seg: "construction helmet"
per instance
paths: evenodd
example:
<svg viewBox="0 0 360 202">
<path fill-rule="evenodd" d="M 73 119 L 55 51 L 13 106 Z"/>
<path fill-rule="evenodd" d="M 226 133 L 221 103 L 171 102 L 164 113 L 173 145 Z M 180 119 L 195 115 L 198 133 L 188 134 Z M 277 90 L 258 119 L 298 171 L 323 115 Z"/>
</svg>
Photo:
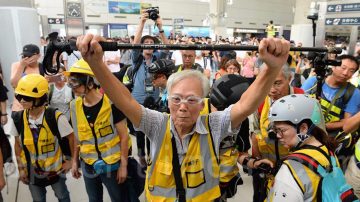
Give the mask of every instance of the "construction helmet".
<svg viewBox="0 0 360 202">
<path fill-rule="evenodd" d="M 35 98 L 40 98 L 44 95 L 48 93 L 49 89 L 48 88 L 48 81 L 42 76 L 38 74 L 28 74 L 23 77 L 19 80 L 18 84 L 15 90 L 15 94 L 17 94 Z"/>
<path fill-rule="evenodd" d="M 79 60 L 71 66 L 69 71 L 67 71 L 63 72 L 64 75 L 68 77 L 69 77 L 71 73 L 75 73 L 88 75 L 92 77 L 94 77 L 94 74 L 87 62 L 83 59 L 81 59 Z"/>
<path fill-rule="evenodd" d="M 274 102 L 270 109 L 269 116 L 269 121 L 273 123 L 277 121 L 288 121 L 295 125 L 297 125 L 305 120 L 310 120 L 313 124 L 319 128 L 326 134 L 327 134 L 325 126 L 325 122 L 321 108 L 320 103 L 315 99 L 303 94 L 292 94 L 283 97 L 279 99 Z"/>
<path fill-rule="evenodd" d="M 233 74 L 227 74 L 216 80 L 212 87 L 210 95 L 210 100 L 211 104 L 219 110 L 223 110 L 227 107 L 237 102 L 245 91 L 246 91 L 249 86 L 247 79 L 239 75 Z"/>
</svg>

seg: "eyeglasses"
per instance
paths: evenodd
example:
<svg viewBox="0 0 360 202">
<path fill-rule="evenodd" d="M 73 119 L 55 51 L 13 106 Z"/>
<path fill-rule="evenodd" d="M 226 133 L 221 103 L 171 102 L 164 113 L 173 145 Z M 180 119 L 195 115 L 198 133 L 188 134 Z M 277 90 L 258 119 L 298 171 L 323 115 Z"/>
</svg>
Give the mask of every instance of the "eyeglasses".
<svg viewBox="0 0 360 202">
<path fill-rule="evenodd" d="M 191 105 L 193 105 L 201 103 L 203 100 L 203 98 L 196 96 L 191 96 L 184 98 L 183 98 L 178 95 L 173 95 L 168 97 L 171 102 L 176 105 L 180 105 L 181 103 L 185 103 Z"/>
<path fill-rule="evenodd" d="M 67 85 L 72 89 L 75 89 L 81 86 L 82 84 L 80 80 L 78 78 L 74 77 L 69 77 Z"/>
<path fill-rule="evenodd" d="M 19 94 L 16 94 L 15 97 L 20 103 L 22 99 L 23 100 L 26 102 L 30 102 L 34 100 L 34 98 L 32 97 L 27 96 Z"/>
<path fill-rule="evenodd" d="M 272 129 L 275 133 L 281 135 L 282 137 L 284 133 L 288 130 L 290 129 L 288 128 L 280 128 L 272 127 Z"/>
</svg>

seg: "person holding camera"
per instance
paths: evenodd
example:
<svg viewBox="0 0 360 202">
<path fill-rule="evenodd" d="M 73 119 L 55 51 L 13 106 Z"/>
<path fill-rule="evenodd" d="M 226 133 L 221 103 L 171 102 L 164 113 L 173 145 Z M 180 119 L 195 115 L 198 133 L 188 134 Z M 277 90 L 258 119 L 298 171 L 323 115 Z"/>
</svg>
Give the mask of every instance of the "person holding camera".
<svg viewBox="0 0 360 202">
<path fill-rule="evenodd" d="M 81 166 L 87 194 L 90 202 L 94 202 L 103 201 L 103 184 L 106 186 L 112 202 L 119 201 L 128 201 L 128 195 L 125 183 L 127 176 L 128 150 L 128 136 L 126 124 L 126 119 L 122 112 L 116 108 L 105 94 L 101 94 L 98 90 L 98 86 L 95 82 L 94 74 L 85 60 L 80 59 L 68 71 L 64 73 L 68 78 L 68 84 L 72 89 L 77 98 L 70 103 L 70 111 L 71 121 L 74 128 L 75 137 L 75 142 L 74 157 L 71 170 L 73 177 L 77 179 L 81 177 L 79 170 Z"/>
<path fill-rule="evenodd" d="M 13 63 L 11 67 L 11 73 L 10 80 L 11 86 L 12 86 L 14 90 L 17 86 L 19 80 L 24 76 L 28 74 L 37 74 L 44 75 L 44 72 L 41 63 L 38 62 L 39 58 L 41 57 L 40 50 L 38 46 L 33 44 L 28 44 L 23 47 L 23 52 L 21 53 L 21 57 L 20 61 Z M 20 103 L 15 99 L 13 99 L 12 108 L 12 112 L 24 110 L 23 109 Z"/>
<path fill-rule="evenodd" d="M 276 137 L 270 135 L 268 130 L 269 126 L 268 116 L 270 108 L 273 102 L 289 94 L 304 94 L 303 90 L 295 87 L 291 87 L 289 83 L 291 78 L 291 71 L 289 66 L 285 63 L 282 67 L 271 87 L 270 91 L 263 102 L 254 114 L 255 120 L 254 119 L 255 130 L 251 136 L 252 146 L 252 156 L 246 153 L 241 154 L 238 159 L 239 163 L 248 170 L 259 167 L 261 163 L 270 161 L 274 164 L 280 164 L 282 158 L 288 154 L 288 150 L 279 144 Z M 253 179 L 253 187 L 254 189 L 253 202 L 264 201 L 268 193 L 269 188 L 273 181 L 274 175 L 270 173 L 266 175 L 262 175 L 258 172 L 251 172 Z M 266 159 L 266 161 L 261 161 L 262 159 Z"/>
<path fill-rule="evenodd" d="M 148 66 L 157 60 L 168 57 L 168 51 L 155 51 L 152 49 L 147 49 L 141 50 L 137 49 L 133 49 L 131 55 L 132 61 L 131 78 L 133 85 L 131 94 L 135 99 L 138 103 L 143 104 L 146 98 L 150 96 L 157 100 L 159 96 L 159 90 L 153 86 L 151 76 L 148 70 Z M 162 20 L 158 13 L 159 12 L 157 7 L 152 7 L 142 11 L 141 17 L 138 29 L 135 35 L 134 39 L 133 44 L 156 44 L 160 41 L 155 37 L 148 35 L 142 36 L 143 29 L 147 20 L 149 19 L 153 20 L 159 31 L 159 35 L 161 40 L 164 44 L 168 44 L 168 40 L 164 33 Z M 135 135 L 137 139 L 138 155 L 142 166 L 146 168 L 145 151 L 145 135 L 139 131 L 134 131 Z"/>
<path fill-rule="evenodd" d="M 66 179 L 65 174 L 71 169 L 71 160 L 73 153 L 73 130 L 65 116 L 58 110 L 46 106 L 48 97 L 48 81 L 42 76 L 38 74 L 28 74 L 20 79 L 15 90 L 15 97 L 24 108 L 22 111 L 14 112 L 13 116 L 13 120 L 10 133 L 15 137 L 15 153 L 17 161 L 19 173 L 19 180 L 28 185 L 33 201 L 46 201 L 46 187 L 51 186 L 58 200 L 62 202 L 70 202 L 69 192 L 65 183 Z"/>
<path fill-rule="evenodd" d="M 321 94 L 320 98 L 318 98 L 322 106 L 324 117 L 325 117 L 326 129 L 329 135 L 339 140 L 344 139 L 342 136 L 348 134 L 342 132 L 345 120 L 351 117 L 360 111 L 360 91 L 349 82 L 353 75 L 359 68 L 359 63 L 352 55 L 342 55 L 337 59 L 342 62 L 333 67 L 330 75 L 329 75 L 322 81 Z M 353 151 L 352 151 L 345 147 L 345 144 L 339 144 L 340 146 L 336 152 L 338 156 L 343 169 L 345 170 L 349 158 Z M 306 93 L 316 97 L 317 89 L 317 77 L 309 77 L 302 86 L 302 88 Z M 325 67 L 322 71 L 326 71 Z M 355 144 L 355 141 L 350 144 Z"/>
<path fill-rule="evenodd" d="M 150 66 L 149 67 L 149 71 L 152 75 L 152 82 L 154 86 L 155 87 L 160 89 L 161 91 L 161 96 L 155 104 L 156 106 L 156 110 L 161 112 L 165 112 L 169 113 L 170 112 L 168 108 L 168 95 L 166 87 L 167 81 L 170 76 L 174 71 L 175 65 L 173 61 L 168 59 L 161 59 L 156 61 Z"/>
</svg>

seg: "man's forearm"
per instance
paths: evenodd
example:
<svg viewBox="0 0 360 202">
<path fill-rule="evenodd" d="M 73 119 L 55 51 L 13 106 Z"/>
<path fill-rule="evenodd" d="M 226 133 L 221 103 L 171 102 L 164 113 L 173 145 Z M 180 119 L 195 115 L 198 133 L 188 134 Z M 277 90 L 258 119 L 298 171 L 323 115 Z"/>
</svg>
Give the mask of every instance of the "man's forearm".
<svg viewBox="0 0 360 202">
<path fill-rule="evenodd" d="M 238 121 L 233 123 L 236 124 L 231 126 L 236 127 L 245 119 L 245 118 L 255 111 L 258 107 L 263 101 L 270 90 L 271 87 L 279 71 L 275 71 L 266 65 L 255 80 L 254 82 L 246 91 L 241 97 L 240 101 L 237 102 L 233 108 L 239 112 L 235 113 L 237 117 L 233 117 Z M 247 107 L 242 107 L 245 106 Z"/>
<path fill-rule="evenodd" d="M 145 23 L 146 22 L 140 22 L 136 33 L 134 37 L 133 45 L 134 44 L 139 44 L 141 41 L 142 33 Z"/>
<path fill-rule="evenodd" d="M 6 101 L 2 101 L 4 102 L 0 102 L 1 112 L 2 114 L 6 114 L 7 113 L 6 108 Z"/>
<path fill-rule="evenodd" d="M 343 120 L 335 122 L 327 123 L 326 124 L 326 128 L 328 131 L 332 131 L 342 129 L 344 125 L 344 121 L 345 123 L 344 118 Z"/>
<path fill-rule="evenodd" d="M 121 164 L 119 164 L 123 167 L 127 167 L 128 161 L 128 138 L 124 138 L 124 136 L 121 140 L 120 144 L 121 152 Z M 126 134 L 125 136 L 127 136 Z"/>
</svg>

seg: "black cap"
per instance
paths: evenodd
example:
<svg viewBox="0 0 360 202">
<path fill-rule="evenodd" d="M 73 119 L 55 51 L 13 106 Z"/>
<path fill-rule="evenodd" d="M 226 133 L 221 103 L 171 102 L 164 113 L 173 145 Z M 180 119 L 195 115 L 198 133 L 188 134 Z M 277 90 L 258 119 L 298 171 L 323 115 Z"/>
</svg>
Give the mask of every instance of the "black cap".
<svg viewBox="0 0 360 202">
<path fill-rule="evenodd" d="M 147 39 L 152 39 L 154 42 L 154 44 L 159 44 L 160 43 L 159 39 L 153 36 L 149 35 L 146 35 L 142 37 L 141 40 L 141 44 L 143 44 L 146 38 Z"/>
<path fill-rule="evenodd" d="M 22 55 L 25 57 L 30 57 L 36 54 L 39 54 L 40 52 L 40 50 L 38 46 L 33 44 L 28 44 L 24 46 L 23 49 Z"/>
</svg>

